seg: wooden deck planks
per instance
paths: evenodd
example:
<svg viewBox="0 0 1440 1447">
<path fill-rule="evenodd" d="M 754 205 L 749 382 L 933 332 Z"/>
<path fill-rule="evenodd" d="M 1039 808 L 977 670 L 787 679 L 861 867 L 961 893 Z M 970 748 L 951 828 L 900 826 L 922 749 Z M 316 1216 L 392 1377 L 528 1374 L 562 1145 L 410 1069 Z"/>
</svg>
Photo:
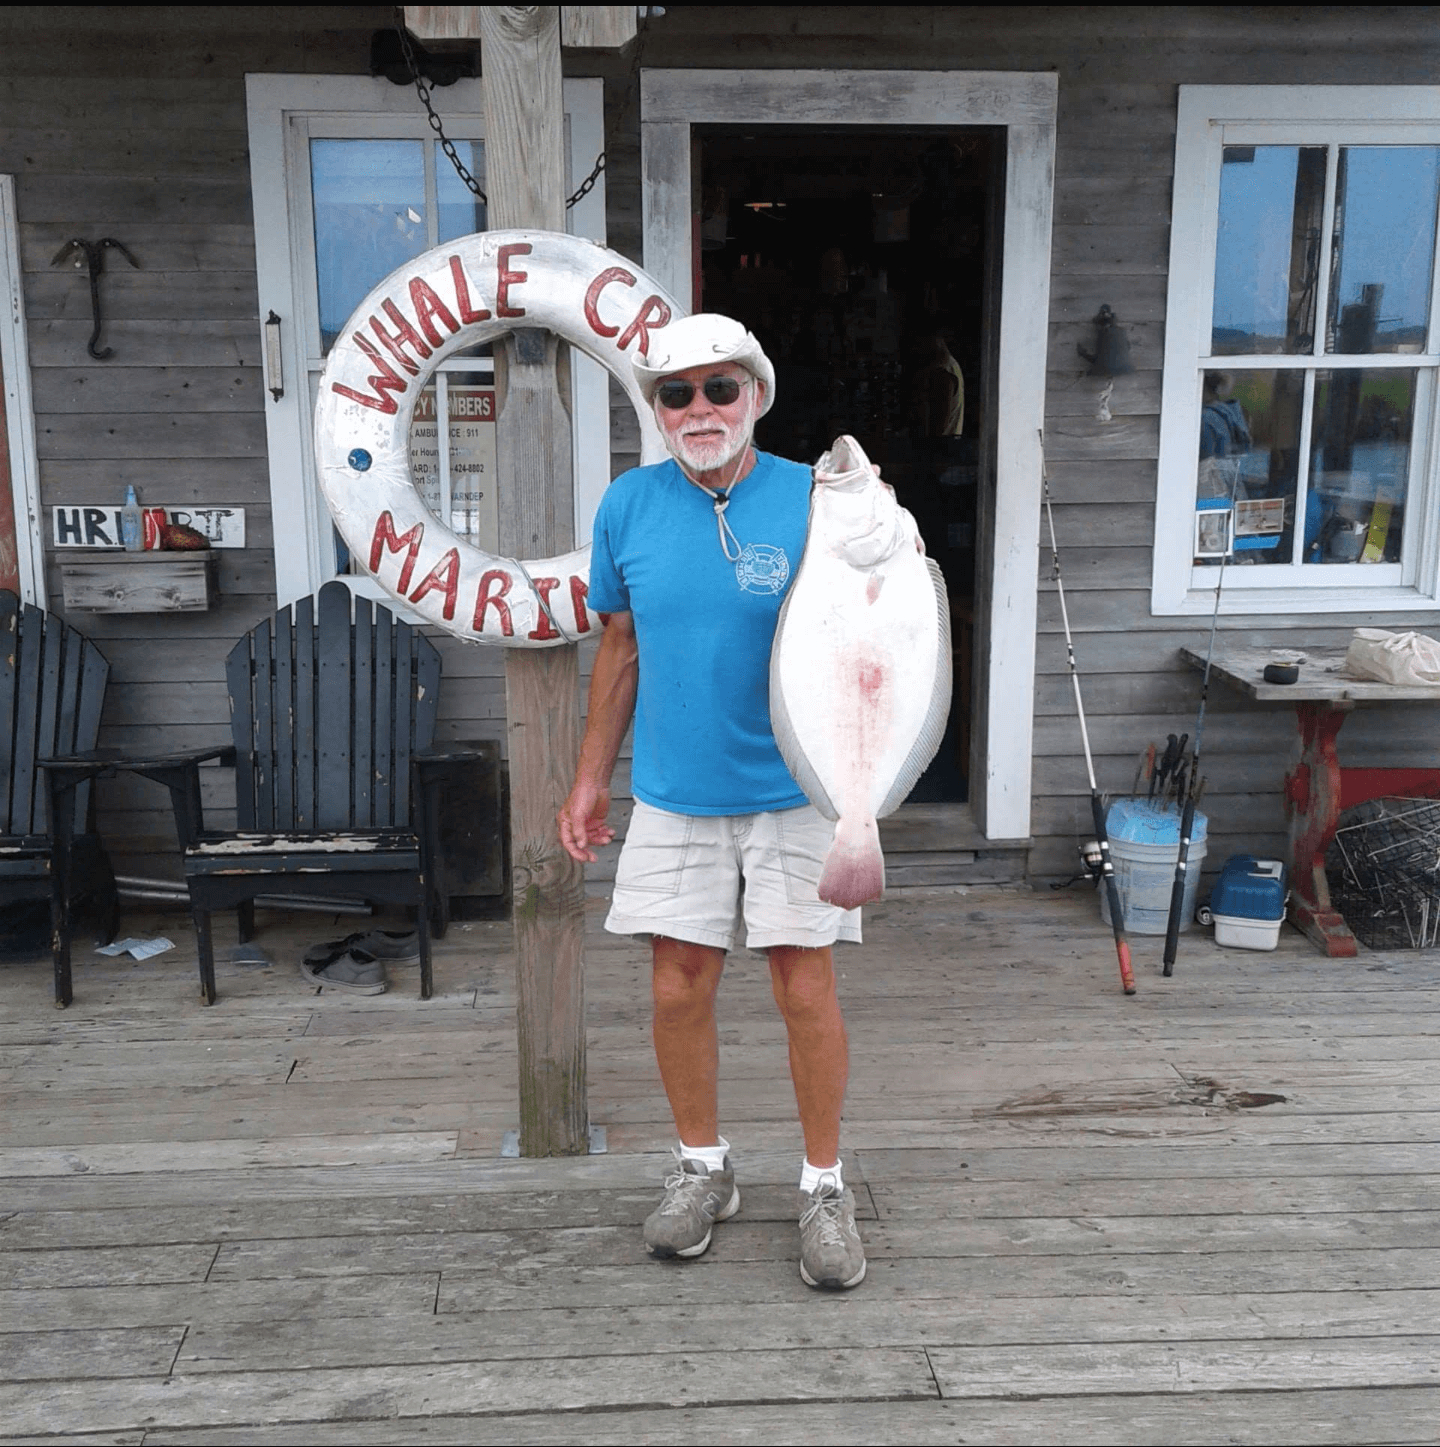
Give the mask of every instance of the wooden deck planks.
<svg viewBox="0 0 1440 1447">
<path fill-rule="evenodd" d="M 1433 1441 L 1440 1348 L 1440 958 L 1376 954 L 1337 968 L 1289 937 L 1275 955 L 1241 955 L 1188 939 L 1174 981 L 1142 975 L 1138 1000 L 1119 997 L 1110 943 L 1088 899 L 974 890 L 886 901 L 867 921 L 868 945 L 839 956 L 854 1055 L 845 1140 L 872 1268 L 858 1292 L 817 1297 L 795 1272 L 794 1183 L 800 1137 L 763 961 L 735 957 L 720 1003 L 725 1122 L 741 1168 L 744 1206 L 701 1262 L 660 1264 L 644 1256 L 638 1226 L 654 1202 L 671 1130 L 648 1045 L 644 951 L 592 932 L 588 944 L 592 1115 L 608 1129 L 612 1154 L 559 1161 L 501 1160 L 498 1140 L 515 1118 L 512 968 L 503 926 L 457 930 L 437 949 L 437 1000 L 413 1001 L 402 970 L 393 993 L 373 1000 L 326 998 L 286 962 L 337 925 L 275 915 L 259 940 L 280 962 L 270 969 L 220 971 L 221 1002 L 204 1012 L 189 998 L 193 943 L 179 915 L 154 920 L 180 948 L 142 967 L 85 965 L 76 1007 L 61 1019 L 44 1011 L 47 960 L 0 975 L 7 1127 L 0 1163 L 0 1396 L 10 1437 L 141 1442 L 667 1442 L 702 1430 L 738 1441 Z"/>
<path fill-rule="evenodd" d="M 678 1441 L 712 1438 L 745 1445 L 797 1441 L 831 1447 L 972 1443 L 1056 1445 L 1111 1443 L 1126 1447 L 1167 1447 L 1204 1440 L 1257 1445 L 1300 1439 L 1313 1444 L 1433 1443 L 1440 1391 L 1431 1387 L 1388 1390 L 1384 1418 L 1374 1418 L 1375 1394 L 1363 1390 L 1333 1391 L 1301 1390 L 1270 1394 L 1129 1395 L 1031 1400 L 908 1402 L 901 1411 L 892 1403 L 848 1403 L 842 1412 L 822 1405 L 796 1404 L 614 1412 L 584 1415 L 578 1420 L 555 1415 L 501 1416 L 478 1423 L 474 1417 L 434 1417 L 410 1424 L 410 1440 L 434 1447 L 471 1443 L 564 1444 L 582 1441 L 601 1447 L 665 1447 Z M 154 1447 L 288 1444 L 294 1441 L 294 1427 L 148 1433 L 144 1441 Z M 367 1421 L 341 1424 L 306 1424 L 306 1441 L 317 1445 L 390 1443 L 398 1439 L 394 1422 Z"/>
<path fill-rule="evenodd" d="M 540 1374 L 527 1363 L 465 1361 L 413 1367 L 377 1366 L 355 1371 L 331 1369 L 212 1373 L 189 1376 L 0 1385 L 0 1415 L 20 1432 L 62 1432 L 102 1427 L 120 1432 L 137 1426 L 183 1428 L 208 1425 L 216 1420 L 309 1422 L 381 1416 L 406 1419 L 455 1412 L 489 1415 L 503 1401 L 511 1410 L 577 1412 L 598 1407 L 704 1405 L 712 1402 L 898 1400 L 938 1397 L 925 1352 L 887 1349 L 857 1350 L 814 1348 L 780 1352 L 730 1351 L 707 1353 L 703 1360 L 683 1355 L 552 1358 Z"/>
</svg>

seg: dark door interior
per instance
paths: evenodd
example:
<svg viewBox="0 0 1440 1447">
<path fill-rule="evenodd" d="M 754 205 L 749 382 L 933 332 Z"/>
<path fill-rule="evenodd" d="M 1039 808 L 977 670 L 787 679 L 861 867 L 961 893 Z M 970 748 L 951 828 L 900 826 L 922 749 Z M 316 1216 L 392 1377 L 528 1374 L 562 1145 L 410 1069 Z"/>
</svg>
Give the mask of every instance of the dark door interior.
<svg viewBox="0 0 1440 1447">
<path fill-rule="evenodd" d="M 995 206 L 1003 162 L 1003 133 L 986 129 L 907 132 L 891 128 L 753 128 L 705 131 L 700 137 L 700 305 L 741 319 L 757 334 L 777 369 L 776 405 L 757 427 L 757 444 L 781 456 L 812 463 L 841 432 L 854 435 L 911 512 L 947 580 L 955 656 L 955 690 L 949 729 L 936 759 L 910 798 L 922 802 L 963 802 L 969 786 L 978 531 L 981 491 L 990 485 L 984 407 L 993 390 L 983 369 L 992 353 Z"/>
</svg>

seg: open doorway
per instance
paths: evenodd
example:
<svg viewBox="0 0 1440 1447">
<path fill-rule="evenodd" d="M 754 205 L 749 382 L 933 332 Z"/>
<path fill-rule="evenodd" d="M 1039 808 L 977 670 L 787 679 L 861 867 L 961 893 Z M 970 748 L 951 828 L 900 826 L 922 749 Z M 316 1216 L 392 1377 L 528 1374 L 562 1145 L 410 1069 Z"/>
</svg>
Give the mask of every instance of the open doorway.
<svg viewBox="0 0 1440 1447">
<path fill-rule="evenodd" d="M 956 682 L 949 727 L 935 760 L 910 795 L 912 802 L 963 803 L 970 790 L 977 579 L 986 575 L 979 549 L 993 489 L 993 365 L 998 291 L 997 224 L 1005 151 L 1000 128 L 902 130 L 898 127 L 794 128 L 769 126 L 699 130 L 698 303 L 705 310 L 731 314 L 755 331 L 777 369 L 776 404 L 756 429 L 759 446 L 784 457 L 811 463 L 842 432 L 853 433 L 914 517 L 947 582 Z"/>
</svg>

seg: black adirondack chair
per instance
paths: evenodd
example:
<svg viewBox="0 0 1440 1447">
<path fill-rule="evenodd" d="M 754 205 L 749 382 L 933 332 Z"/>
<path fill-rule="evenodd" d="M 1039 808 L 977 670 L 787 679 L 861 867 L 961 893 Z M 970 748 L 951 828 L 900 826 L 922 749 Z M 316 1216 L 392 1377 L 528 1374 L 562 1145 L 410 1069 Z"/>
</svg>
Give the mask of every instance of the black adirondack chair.
<svg viewBox="0 0 1440 1447">
<path fill-rule="evenodd" d="M 127 766 L 170 787 L 198 944 L 202 995 L 207 1004 L 215 1000 L 211 912 L 238 906 L 240 939 L 253 934 L 254 899 L 259 894 L 348 895 L 414 906 L 420 945 L 422 999 L 433 991 L 427 903 L 436 914 L 436 934 L 444 935 L 444 905 L 433 887 L 434 833 L 416 777 L 434 735 L 440 674 L 440 656 L 428 639 L 382 606 L 355 596 L 343 583 L 330 582 L 317 595 L 283 609 L 239 640 L 226 659 L 234 744 L 169 759 L 127 760 Z M 199 764 L 216 759 L 235 762 L 238 832 L 206 829 L 200 801 Z"/>
<path fill-rule="evenodd" d="M 21 600 L 9 590 L 0 590 L 0 905 L 50 899 L 56 999 L 60 1007 L 71 1003 L 70 945 L 76 907 L 85 897 L 97 898 L 103 910 L 103 938 L 112 940 L 118 920 L 118 900 L 113 872 L 95 829 L 93 784 L 89 778 L 76 779 L 47 766 L 95 747 L 109 666 L 94 644 L 59 618 Z"/>
</svg>

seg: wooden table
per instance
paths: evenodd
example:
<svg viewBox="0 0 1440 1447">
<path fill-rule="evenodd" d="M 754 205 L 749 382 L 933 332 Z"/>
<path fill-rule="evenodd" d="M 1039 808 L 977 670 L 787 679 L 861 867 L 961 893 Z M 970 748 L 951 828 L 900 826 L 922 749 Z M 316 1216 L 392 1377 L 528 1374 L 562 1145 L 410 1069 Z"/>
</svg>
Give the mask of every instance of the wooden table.
<svg viewBox="0 0 1440 1447">
<path fill-rule="evenodd" d="M 1325 872 L 1325 856 L 1343 810 L 1361 802 L 1389 795 L 1440 796 L 1440 768 L 1341 768 L 1335 740 L 1348 714 L 1357 705 L 1421 700 L 1440 703 L 1440 687 L 1402 687 L 1341 677 L 1338 672 L 1345 650 L 1306 650 L 1298 682 L 1290 686 L 1264 682 L 1263 667 L 1277 660 L 1273 649 L 1231 648 L 1213 658 L 1212 673 L 1243 694 L 1258 701 L 1287 703 L 1296 709 L 1300 743 L 1298 761 L 1284 778 L 1284 800 L 1290 836 L 1290 915 L 1292 922 L 1333 958 L 1356 955 L 1356 939 L 1332 904 Z M 1186 662 L 1203 671 L 1205 654 L 1186 647 L 1180 651 Z"/>
</svg>

